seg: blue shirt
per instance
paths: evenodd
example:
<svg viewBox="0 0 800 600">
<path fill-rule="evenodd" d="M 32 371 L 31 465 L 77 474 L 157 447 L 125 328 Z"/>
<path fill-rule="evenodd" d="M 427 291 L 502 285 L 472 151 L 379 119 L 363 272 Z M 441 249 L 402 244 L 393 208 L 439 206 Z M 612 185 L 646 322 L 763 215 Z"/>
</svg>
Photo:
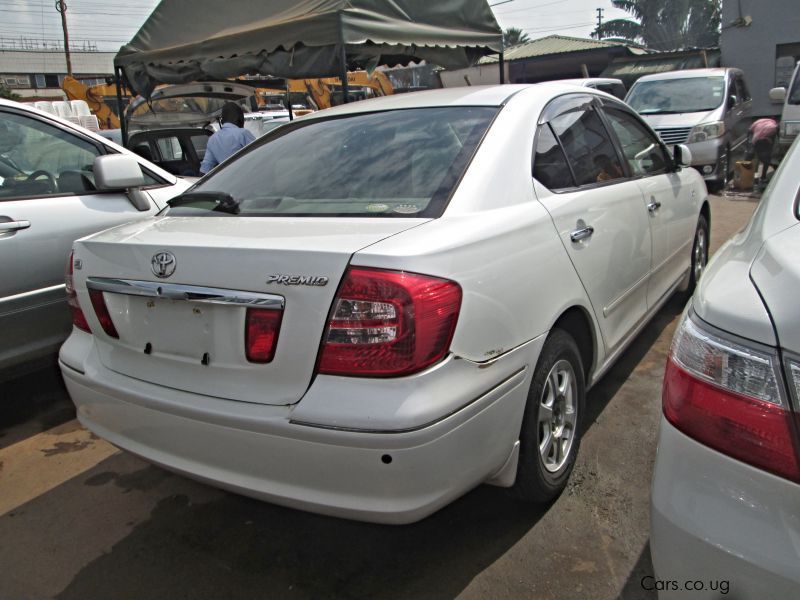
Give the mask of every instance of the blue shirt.
<svg viewBox="0 0 800 600">
<path fill-rule="evenodd" d="M 209 138 L 204 157 L 201 164 L 200 169 L 201 174 L 207 173 L 217 165 L 248 144 L 255 140 L 254 134 L 232 123 L 224 123 L 221 128 Z"/>
</svg>

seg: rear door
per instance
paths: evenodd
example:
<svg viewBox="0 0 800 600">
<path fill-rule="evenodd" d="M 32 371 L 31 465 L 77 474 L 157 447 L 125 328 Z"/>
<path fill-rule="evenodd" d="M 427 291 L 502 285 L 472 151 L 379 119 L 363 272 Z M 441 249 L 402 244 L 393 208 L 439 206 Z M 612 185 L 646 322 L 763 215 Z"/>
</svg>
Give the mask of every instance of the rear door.
<svg viewBox="0 0 800 600">
<path fill-rule="evenodd" d="M 608 350 L 613 351 L 644 316 L 647 310 L 647 286 L 651 265 L 652 245 L 648 213 L 640 186 L 629 174 L 617 153 L 591 95 L 558 100 L 544 111 L 537 133 L 533 176 L 548 189 L 536 190 L 539 199 L 551 215 L 563 244 L 586 290 L 598 320 Z"/>
<path fill-rule="evenodd" d="M 64 268 L 73 240 L 118 224 L 147 216 L 155 211 L 139 212 L 123 193 L 99 193 L 95 190 L 92 169 L 94 158 L 104 152 L 102 145 L 34 115 L 9 108 L 0 111 L 0 272 L 0 366 L 9 365 L 57 344 L 67 336 L 70 321 L 64 295 Z"/>
</svg>

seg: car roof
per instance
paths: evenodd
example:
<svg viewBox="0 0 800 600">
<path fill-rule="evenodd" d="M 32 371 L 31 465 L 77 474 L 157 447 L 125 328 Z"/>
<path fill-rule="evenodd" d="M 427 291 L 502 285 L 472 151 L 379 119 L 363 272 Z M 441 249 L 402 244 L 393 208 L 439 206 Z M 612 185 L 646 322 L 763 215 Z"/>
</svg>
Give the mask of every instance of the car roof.
<svg viewBox="0 0 800 600">
<path fill-rule="evenodd" d="M 726 68 L 705 68 L 701 69 L 692 69 L 671 71 L 643 76 L 636 81 L 641 82 L 659 80 L 697 78 L 719 76 L 723 76 L 730 72 L 740 72 L 740 69 Z"/>
<path fill-rule="evenodd" d="M 530 94 L 552 97 L 565 93 L 576 93 L 576 84 L 553 81 L 534 84 L 509 84 L 485 86 L 469 86 L 421 91 L 417 92 L 391 95 L 359 101 L 322 110 L 298 118 L 303 120 L 358 113 L 415 108 L 425 108 L 455 106 L 474 106 L 501 107 L 519 92 L 527 91 L 526 98 Z M 581 91 L 606 96 L 608 95 L 592 88 L 584 87 Z"/>
</svg>

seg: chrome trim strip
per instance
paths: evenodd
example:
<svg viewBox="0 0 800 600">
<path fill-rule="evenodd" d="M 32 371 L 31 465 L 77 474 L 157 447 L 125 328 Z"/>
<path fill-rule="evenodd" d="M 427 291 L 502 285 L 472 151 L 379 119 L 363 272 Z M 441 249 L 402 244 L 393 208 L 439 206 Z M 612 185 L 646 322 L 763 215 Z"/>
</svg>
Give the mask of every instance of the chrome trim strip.
<svg viewBox="0 0 800 600">
<path fill-rule="evenodd" d="M 375 429 L 355 428 L 322 424 L 290 419 L 290 424 L 313 428 L 345 432 L 375 434 L 399 434 L 410 433 L 422 430 L 437 424 L 480 401 L 488 398 L 493 394 L 504 394 L 522 381 L 527 368 L 523 366 L 490 389 L 467 403 L 448 413 L 436 419 L 414 427 L 399 429 Z"/>
<path fill-rule="evenodd" d="M 147 281 L 89 277 L 86 282 L 87 288 L 100 291 L 118 294 L 189 301 L 212 304 L 252 306 L 283 310 L 285 302 L 283 297 L 278 295 L 209 287 Z"/>
<path fill-rule="evenodd" d="M 0 299 L 0 304 L 28 298 L 41 294 L 57 291 L 66 289 L 64 284 L 57 285 L 39 289 L 1 298 Z"/>
<path fill-rule="evenodd" d="M 649 280 L 651 273 L 649 272 L 635 283 L 607 306 L 603 308 L 603 313 L 604 317 L 607 317 L 615 310 L 632 294 L 640 287 Z"/>
<path fill-rule="evenodd" d="M 658 266 L 651 271 L 654 273 L 656 273 L 673 261 L 676 256 L 682 253 L 687 252 L 687 246 L 693 245 L 694 239 L 690 239 L 658 265 Z"/>
</svg>

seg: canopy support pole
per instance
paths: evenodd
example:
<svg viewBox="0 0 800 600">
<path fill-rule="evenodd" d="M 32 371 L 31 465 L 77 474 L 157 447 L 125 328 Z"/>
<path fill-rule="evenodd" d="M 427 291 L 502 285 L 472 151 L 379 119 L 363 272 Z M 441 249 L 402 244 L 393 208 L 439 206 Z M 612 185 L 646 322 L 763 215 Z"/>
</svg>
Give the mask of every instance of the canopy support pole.
<svg viewBox="0 0 800 600">
<path fill-rule="evenodd" d="M 343 93 L 343 103 L 349 103 L 349 86 L 347 74 L 346 49 L 344 43 L 342 43 L 341 46 L 340 60 L 341 64 L 341 81 Z"/>
<path fill-rule="evenodd" d="M 290 95 L 290 89 L 289 80 L 288 78 L 285 80 L 286 84 L 286 106 L 289 113 L 289 121 L 292 121 L 293 119 L 292 105 Z"/>
<path fill-rule="evenodd" d="M 499 80 L 500 84 L 504 84 L 505 82 L 504 56 L 504 52 L 502 50 L 499 54 L 499 67 L 500 71 L 499 76 Z"/>
<path fill-rule="evenodd" d="M 128 139 L 128 135 L 125 116 L 125 112 L 122 97 L 122 78 L 123 76 L 121 67 L 115 67 L 115 77 L 117 100 L 118 113 L 120 125 L 122 145 L 123 147 L 127 147 Z"/>
</svg>

